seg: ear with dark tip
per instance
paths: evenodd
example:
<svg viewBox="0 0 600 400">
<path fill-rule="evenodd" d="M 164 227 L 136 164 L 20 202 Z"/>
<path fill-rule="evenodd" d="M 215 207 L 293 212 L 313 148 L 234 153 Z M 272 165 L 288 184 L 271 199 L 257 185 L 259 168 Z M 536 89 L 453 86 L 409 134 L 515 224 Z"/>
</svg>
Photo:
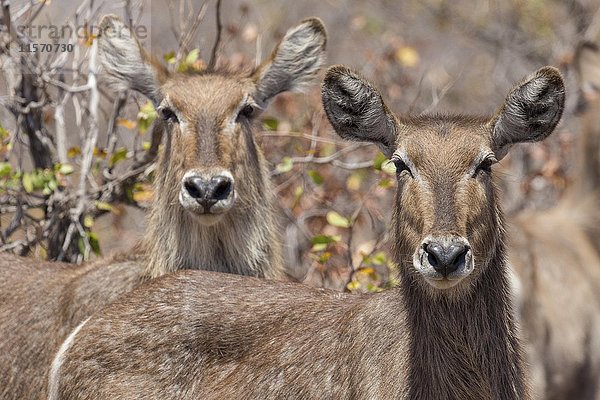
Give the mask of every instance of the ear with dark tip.
<svg viewBox="0 0 600 400">
<path fill-rule="evenodd" d="M 371 142 L 377 144 L 389 159 L 394 151 L 397 135 L 398 123 L 383 101 L 378 91 L 366 80 L 346 67 L 342 66 L 333 66 L 327 70 L 322 87 L 322 99 L 325 112 L 332 126 L 341 137 L 348 140 Z"/>
<path fill-rule="evenodd" d="M 273 97 L 281 92 L 301 89 L 315 79 L 325 59 L 326 31 L 322 22 L 317 18 L 310 18 L 305 20 L 299 25 L 287 31 L 283 38 L 273 51 L 271 55 L 256 71 L 253 76 L 257 86 L 255 100 L 263 104 L 267 102 Z"/>
<path fill-rule="evenodd" d="M 551 134 L 560 120 L 564 108 L 565 96 L 564 82 L 560 73 L 556 68 L 547 66 L 540 69 L 526 78 L 512 89 L 505 102 L 491 122 L 492 130 L 492 146 L 498 160 L 504 157 L 513 144 L 523 142 L 536 142 L 544 139 Z"/>
<path fill-rule="evenodd" d="M 147 97 L 157 106 L 162 100 L 160 89 L 161 84 L 166 78 L 168 74 L 167 70 L 158 64 L 153 62 L 143 49 L 135 36 L 128 26 L 115 15 L 107 15 L 102 18 L 99 26 L 98 47 L 98 57 L 102 70 L 102 77 L 113 90 L 118 91 L 131 89 L 139 92 Z"/>
</svg>

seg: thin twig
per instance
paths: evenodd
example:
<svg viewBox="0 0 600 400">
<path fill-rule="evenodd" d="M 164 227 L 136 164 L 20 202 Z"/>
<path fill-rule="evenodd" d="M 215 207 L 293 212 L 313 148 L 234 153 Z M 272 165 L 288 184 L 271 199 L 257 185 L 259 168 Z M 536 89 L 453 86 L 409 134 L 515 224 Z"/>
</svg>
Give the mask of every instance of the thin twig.
<svg viewBox="0 0 600 400">
<path fill-rule="evenodd" d="M 87 84 L 90 88 L 89 113 L 89 128 L 82 152 L 82 157 L 79 186 L 77 192 L 78 203 L 71 211 L 71 221 L 59 257 L 59 261 L 63 257 L 70 245 L 75 228 L 80 225 L 79 221 L 86 207 L 87 193 L 87 176 L 92 164 L 94 151 L 97 142 L 98 134 L 98 122 L 97 117 L 99 101 L 99 94 L 97 88 L 97 68 L 96 64 L 97 48 L 97 40 L 93 40 L 90 57 L 88 79 Z"/>
<path fill-rule="evenodd" d="M 108 122 L 107 133 L 107 159 L 110 160 L 115 150 L 117 142 L 117 121 L 122 110 L 126 103 L 128 95 L 126 91 L 123 91 L 118 93 L 114 101 L 113 106 L 112 113 L 111 117 Z M 105 169 L 105 174 L 112 175 L 112 167 L 110 167 Z"/>
<path fill-rule="evenodd" d="M 290 157 L 292 164 L 302 163 L 323 164 L 332 163 L 345 154 L 365 147 L 370 146 L 370 144 L 362 143 L 356 143 L 339 150 L 331 155 L 323 157 L 315 157 L 313 153 L 304 157 Z M 276 170 L 271 172 L 271 176 L 275 176 L 281 174 L 282 172 Z M 343 165 L 351 168 L 346 169 L 354 169 L 350 165 L 338 164 L 339 165 Z"/>
<path fill-rule="evenodd" d="M 57 155 L 60 163 L 67 163 L 68 159 L 67 158 L 66 131 L 65 119 L 64 114 L 64 109 L 69 97 L 69 94 L 63 91 L 59 90 L 59 95 L 60 99 L 57 103 L 55 109 L 54 116 L 55 122 L 55 126 L 56 134 L 55 132 Z"/>
<path fill-rule="evenodd" d="M 214 44 L 212 49 L 210 61 L 207 67 L 208 71 L 214 71 L 216 65 L 217 59 L 217 55 L 218 49 L 220 45 L 222 32 L 221 9 L 221 0 L 217 0 L 216 5 L 216 22 L 217 32 Z"/>
<path fill-rule="evenodd" d="M 209 2 L 205 1 L 200 8 L 198 12 L 190 29 L 187 30 L 180 43 L 176 59 L 177 63 L 182 57 L 184 51 L 187 51 L 187 47 L 191 41 L 195 34 L 201 22 L 204 18 L 206 11 L 208 7 L 208 3 Z M 182 30 L 183 33 L 186 30 Z"/>
</svg>

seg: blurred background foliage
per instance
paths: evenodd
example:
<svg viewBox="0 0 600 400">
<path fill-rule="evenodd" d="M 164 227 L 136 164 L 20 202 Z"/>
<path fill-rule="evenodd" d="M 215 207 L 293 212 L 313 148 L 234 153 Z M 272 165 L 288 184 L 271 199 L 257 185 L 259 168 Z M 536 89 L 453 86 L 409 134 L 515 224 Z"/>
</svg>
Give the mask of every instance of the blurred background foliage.
<svg viewBox="0 0 600 400">
<path fill-rule="evenodd" d="M 160 138 L 154 131 L 156 112 L 149 101 L 136 93 L 114 94 L 98 83 L 99 109 L 94 113 L 94 90 L 90 90 L 90 52 L 94 43 L 93 25 L 103 15 L 111 12 L 148 28 L 148 36 L 140 42 L 172 71 L 202 70 L 206 68 L 216 36 L 215 1 L 174 0 L 93 2 L 21 0 L 10 3 L 11 23 L 35 26 L 48 23 L 90 26 L 83 37 L 61 37 L 56 43 L 72 43 L 75 51 L 65 54 L 24 54 L 7 44 L 11 35 L 3 12 L 0 90 L 0 250 L 38 257 L 80 262 L 130 248 L 143 233 L 145 212 L 152 201 L 153 161 Z M 373 81 L 393 110 L 401 114 L 456 112 L 468 114 L 492 114 L 515 82 L 542 65 L 555 65 L 564 72 L 571 94 L 575 88 L 571 62 L 576 44 L 583 39 L 598 41 L 600 29 L 600 3 L 590 0 L 426 1 L 272 0 L 224 0 L 221 7 L 223 30 L 218 48 L 219 64 L 252 67 L 267 55 L 286 30 L 308 16 L 319 16 L 328 28 L 328 64 L 347 64 Z M 395 183 L 393 166 L 373 145 L 344 143 L 333 133 L 322 111 L 318 83 L 301 94 L 286 93 L 278 97 L 261 117 L 257 137 L 269 161 L 279 201 L 282 239 L 286 246 L 286 260 L 292 274 L 310 284 L 354 291 L 376 291 L 395 284 L 393 265 L 388 258 L 389 245 L 385 235 L 390 222 Z M 576 106 L 569 95 L 567 110 L 556 135 L 541 145 L 521 147 L 499 165 L 505 208 L 510 214 L 525 208 L 550 208 L 571 181 L 575 157 L 573 150 L 578 128 L 573 115 Z M 48 37 L 18 39 L 44 44 Z"/>
</svg>

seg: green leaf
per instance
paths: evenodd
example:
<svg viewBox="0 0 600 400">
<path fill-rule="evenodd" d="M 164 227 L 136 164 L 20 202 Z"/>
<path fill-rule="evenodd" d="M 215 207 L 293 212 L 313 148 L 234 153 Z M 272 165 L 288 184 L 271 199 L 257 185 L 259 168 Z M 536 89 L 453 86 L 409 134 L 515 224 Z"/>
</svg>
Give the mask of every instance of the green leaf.
<svg viewBox="0 0 600 400">
<path fill-rule="evenodd" d="M 76 157 L 77 155 L 81 154 L 81 151 L 80 147 L 76 146 L 72 147 L 70 147 L 67 152 L 67 156 L 70 158 Z"/>
<path fill-rule="evenodd" d="M 281 173 L 290 172 L 293 168 L 293 162 L 291 158 L 289 157 L 284 157 L 281 162 L 276 166 L 276 170 Z"/>
<path fill-rule="evenodd" d="M 198 60 L 199 56 L 199 49 L 194 49 L 190 51 L 186 57 L 185 62 L 187 64 L 192 64 Z"/>
<path fill-rule="evenodd" d="M 310 170 L 306 172 L 312 180 L 316 185 L 321 185 L 324 181 L 323 177 L 320 175 L 318 171 L 314 170 Z"/>
<path fill-rule="evenodd" d="M 372 256 L 372 260 L 373 264 L 378 265 L 383 265 L 387 262 L 387 258 L 385 252 L 381 251 Z"/>
<path fill-rule="evenodd" d="M 113 209 L 112 205 L 108 203 L 104 202 L 97 201 L 96 200 L 95 205 L 98 210 L 107 211 L 112 211 Z"/>
<path fill-rule="evenodd" d="M 330 225 L 343 228 L 349 228 L 351 225 L 351 221 L 347 218 L 334 211 L 329 211 L 326 216 L 327 221 Z"/>
<path fill-rule="evenodd" d="M 378 184 L 379 187 L 386 189 L 393 186 L 393 184 L 392 180 L 388 178 L 384 178 L 383 180 L 382 178 Z"/>
<path fill-rule="evenodd" d="M 319 263 L 324 264 L 331 258 L 332 254 L 333 253 L 327 252 L 325 252 L 319 256 L 318 261 Z"/>
<path fill-rule="evenodd" d="M 79 253 L 83 255 L 85 252 L 85 243 L 82 237 L 78 237 L 78 241 L 77 241 Z"/>
<path fill-rule="evenodd" d="M 375 157 L 373 166 L 375 170 L 381 170 L 384 162 L 388 160 L 387 159 L 383 153 L 379 152 Z"/>
<path fill-rule="evenodd" d="M 373 293 L 377 293 L 382 291 L 382 289 L 376 285 L 372 283 L 367 283 L 367 291 Z"/>
<path fill-rule="evenodd" d="M 297 186 L 294 191 L 294 197 L 295 201 L 298 201 L 304 193 L 304 188 L 301 186 Z"/>
<path fill-rule="evenodd" d="M 352 292 L 357 290 L 360 289 L 360 283 L 357 281 L 353 280 L 346 285 L 347 289 Z"/>
<path fill-rule="evenodd" d="M 294 194 L 294 200 L 292 204 L 291 209 L 295 208 L 299 203 L 304 193 L 304 188 L 301 186 L 299 185 L 295 187 Z"/>
<path fill-rule="evenodd" d="M 147 101 L 140 109 L 137 116 L 137 124 L 140 134 L 146 133 L 148 129 L 152 124 L 155 120 L 157 118 L 158 114 L 153 105 L 151 101 Z"/>
<path fill-rule="evenodd" d="M 109 161 L 109 167 L 113 167 L 119 162 L 127 158 L 127 149 L 123 147 L 121 147 L 116 150 L 112 155 Z"/>
<path fill-rule="evenodd" d="M 396 167 L 394 163 L 390 161 L 386 161 L 382 164 L 381 169 L 382 171 L 392 176 L 395 176 L 396 174 Z"/>
<path fill-rule="evenodd" d="M 31 174 L 29 173 L 24 173 L 22 179 L 22 183 L 23 187 L 27 193 L 29 193 L 33 192 L 34 188 L 33 178 Z"/>
<path fill-rule="evenodd" d="M 89 243 L 92 250 L 96 255 L 101 255 L 101 251 L 97 234 L 93 232 L 90 232 L 87 234 Z"/>
<path fill-rule="evenodd" d="M 12 167 L 9 163 L 5 162 L 0 162 L 0 178 L 9 176 L 10 175 L 12 171 Z"/>
<path fill-rule="evenodd" d="M 311 240 L 311 244 L 315 245 L 320 244 L 327 244 L 339 242 L 342 238 L 338 235 L 330 235 L 320 234 L 322 235 L 317 235 L 312 238 Z"/>
<path fill-rule="evenodd" d="M 56 180 L 55 179 L 51 179 L 47 182 L 46 187 L 51 191 L 53 191 L 57 189 L 58 188 L 58 184 Z"/>
<path fill-rule="evenodd" d="M 69 175 L 73 173 L 74 172 L 74 168 L 72 165 L 68 164 L 61 164 L 58 170 L 62 175 Z"/>
<path fill-rule="evenodd" d="M 264 117 L 262 121 L 265 129 L 271 131 L 276 131 L 278 127 L 279 123 L 279 122 L 276 118 L 272 117 Z"/>
<path fill-rule="evenodd" d="M 92 227 L 94 223 L 94 220 L 92 216 L 90 215 L 85 215 L 83 219 L 83 223 L 84 227 L 88 228 L 88 229 Z"/>
<path fill-rule="evenodd" d="M 176 60 L 176 54 L 174 51 L 170 51 L 172 52 L 166 53 L 163 57 L 164 59 L 167 64 L 175 64 Z"/>
<path fill-rule="evenodd" d="M 9 137 L 10 136 L 10 132 L 4 128 L 5 127 L 0 126 L 0 140 L 3 140 Z"/>
<path fill-rule="evenodd" d="M 311 251 L 316 252 L 322 251 L 326 250 L 328 245 L 323 243 L 317 243 L 319 244 L 314 244 L 311 250 Z"/>
</svg>

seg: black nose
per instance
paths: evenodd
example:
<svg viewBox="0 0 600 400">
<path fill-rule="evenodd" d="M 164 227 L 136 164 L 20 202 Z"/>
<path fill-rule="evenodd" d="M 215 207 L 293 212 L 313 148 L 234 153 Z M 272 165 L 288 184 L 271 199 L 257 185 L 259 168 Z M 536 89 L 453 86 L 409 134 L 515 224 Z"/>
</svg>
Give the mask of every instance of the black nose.
<svg viewBox="0 0 600 400">
<path fill-rule="evenodd" d="M 435 240 L 423 247 L 427 255 L 429 263 L 436 271 L 444 276 L 447 276 L 458 269 L 466 263 L 466 256 L 469 249 L 468 245 L 455 241 L 439 240 Z"/>
<path fill-rule="evenodd" d="M 224 176 L 217 176 L 207 179 L 197 176 L 192 176 L 185 179 L 184 184 L 185 189 L 191 197 L 195 199 L 207 210 L 218 201 L 227 199 L 233 190 L 233 181 L 231 178 Z"/>
</svg>

